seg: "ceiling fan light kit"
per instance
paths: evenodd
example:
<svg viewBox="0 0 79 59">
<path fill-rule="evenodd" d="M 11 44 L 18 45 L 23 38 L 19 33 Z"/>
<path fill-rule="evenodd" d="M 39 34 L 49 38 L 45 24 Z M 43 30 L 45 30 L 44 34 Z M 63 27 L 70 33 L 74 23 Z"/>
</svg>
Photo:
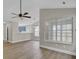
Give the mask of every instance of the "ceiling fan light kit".
<svg viewBox="0 0 79 59">
<path fill-rule="evenodd" d="M 29 14 L 28 12 L 26 12 L 24 14 L 22 13 L 22 0 L 20 0 L 20 13 L 19 14 L 16 14 L 16 13 L 11 13 L 11 14 L 16 15 L 15 17 L 12 17 L 12 18 L 16 18 L 16 16 L 19 17 L 22 19 L 22 18 L 31 18 L 31 16 L 26 16 L 27 14 Z M 18 15 L 18 16 L 17 15 Z"/>
</svg>

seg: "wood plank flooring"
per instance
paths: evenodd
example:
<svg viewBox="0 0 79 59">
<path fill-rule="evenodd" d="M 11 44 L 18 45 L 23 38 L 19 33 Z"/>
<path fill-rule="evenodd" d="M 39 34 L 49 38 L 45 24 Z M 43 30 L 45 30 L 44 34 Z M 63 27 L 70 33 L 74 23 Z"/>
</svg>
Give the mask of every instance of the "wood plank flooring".
<svg viewBox="0 0 79 59">
<path fill-rule="evenodd" d="M 28 41 L 26 42 L 22 42 L 13 44 L 9 43 L 4 43 L 4 49 L 3 47 L 4 51 L 3 50 L 4 55 L 3 58 L 6 59 L 77 59 L 75 58 L 77 57 L 66 54 L 53 51 L 45 49 L 39 47 L 39 41 Z"/>
</svg>

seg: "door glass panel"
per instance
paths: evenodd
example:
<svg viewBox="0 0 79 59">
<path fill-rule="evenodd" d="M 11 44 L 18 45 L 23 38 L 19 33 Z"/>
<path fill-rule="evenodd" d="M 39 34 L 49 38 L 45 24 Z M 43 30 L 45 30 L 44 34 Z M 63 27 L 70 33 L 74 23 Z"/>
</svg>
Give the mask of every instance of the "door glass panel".
<svg viewBox="0 0 79 59">
<path fill-rule="evenodd" d="M 62 35 L 61 34 L 60 32 L 57 32 L 57 37 Z"/>
<path fill-rule="evenodd" d="M 61 37 L 59 37 L 61 36 L 57 37 L 57 41 L 61 41 Z"/>
<path fill-rule="evenodd" d="M 56 37 L 53 37 L 53 40 L 56 41 Z"/>
<path fill-rule="evenodd" d="M 72 42 L 72 37 L 67 37 L 67 42 Z"/>
<path fill-rule="evenodd" d="M 56 36 L 56 31 L 53 31 L 52 35 L 55 36 Z"/>
<path fill-rule="evenodd" d="M 56 31 L 56 25 L 53 25 L 52 27 L 53 31 Z"/>
<path fill-rule="evenodd" d="M 66 34 L 64 33 L 62 33 L 62 37 L 66 37 Z"/>
<path fill-rule="evenodd" d="M 67 31 L 62 31 L 62 34 L 66 34 Z"/>
<path fill-rule="evenodd" d="M 72 31 L 65 31 L 68 33 L 72 34 Z"/>
<path fill-rule="evenodd" d="M 61 30 L 61 25 L 57 25 L 57 30 Z"/>
<path fill-rule="evenodd" d="M 66 37 L 62 37 L 62 41 L 65 42 L 66 42 Z"/>
<path fill-rule="evenodd" d="M 67 26 L 66 25 L 62 25 L 62 30 L 66 30 L 67 28 L 66 29 Z"/>
<path fill-rule="evenodd" d="M 72 24 L 67 24 L 67 30 L 71 30 L 72 28 Z"/>
<path fill-rule="evenodd" d="M 69 33 L 68 34 L 67 32 L 67 36 L 70 37 L 73 35 Z"/>
</svg>

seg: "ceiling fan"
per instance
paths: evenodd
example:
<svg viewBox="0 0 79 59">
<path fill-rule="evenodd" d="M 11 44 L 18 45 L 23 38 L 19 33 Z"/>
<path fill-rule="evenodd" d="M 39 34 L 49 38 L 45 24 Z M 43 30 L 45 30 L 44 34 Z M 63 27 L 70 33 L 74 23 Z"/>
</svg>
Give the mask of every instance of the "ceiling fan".
<svg viewBox="0 0 79 59">
<path fill-rule="evenodd" d="M 10 13 L 17 16 L 11 17 L 13 18 L 20 17 L 21 19 L 24 18 L 31 18 L 31 16 L 25 16 L 30 13 L 26 12 L 23 14 L 22 11 L 22 0 L 20 0 L 20 13 L 18 14 L 14 13 Z"/>
</svg>

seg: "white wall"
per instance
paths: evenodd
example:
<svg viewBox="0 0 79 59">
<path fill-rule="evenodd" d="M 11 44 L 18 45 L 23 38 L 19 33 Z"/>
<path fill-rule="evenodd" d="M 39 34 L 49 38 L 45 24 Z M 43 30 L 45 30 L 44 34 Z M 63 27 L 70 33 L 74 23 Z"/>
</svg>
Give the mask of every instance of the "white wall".
<svg viewBox="0 0 79 59">
<path fill-rule="evenodd" d="M 76 49 L 76 35 L 75 37 L 76 33 L 75 31 L 76 27 L 75 29 L 76 25 L 75 22 L 76 24 L 76 9 L 74 8 L 57 8 L 55 9 L 41 9 L 40 12 L 40 44 L 42 47 L 46 47 L 46 48 L 50 47 L 52 50 L 54 47 L 55 51 L 57 48 L 60 52 L 60 50 L 64 52 L 64 53 L 67 52 L 68 54 L 72 54 L 75 55 L 76 51 L 75 47 Z M 43 39 L 47 39 L 47 34 L 48 36 L 47 32 L 47 28 L 46 30 L 47 26 L 45 25 L 46 23 L 47 22 L 54 19 L 64 17 L 70 17 L 68 16 L 73 16 L 73 21 L 74 25 L 73 28 L 73 44 L 69 45 L 61 44 L 51 42 L 47 42 Z M 45 33 L 45 34 L 44 35 L 44 33 Z"/>
<path fill-rule="evenodd" d="M 18 29 L 18 27 L 19 23 L 17 22 L 7 22 L 3 24 L 4 29 L 3 32 L 4 37 L 3 37 L 6 42 L 7 40 L 7 27 L 8 29 L 8 42 L 13 43 L 24 41 L 31 40 L 32 39 L 31 36 L 32 30 L 32 26 L 30 25 L 29 24 L 30 28 L 29 26 L 30 32 L 28 33 L 20 33 Z M 26 24 L 28 25 L 27 22 Z"/>
<path fill-rule="evenodd" d="M 3 25 L 3 40 L 7 40 L 7 26 L 5 22 Z"/>
<path fill-rule="evenodd" d="M 3 36 L 4 40 L 11 40 L 12 38 L 12 28 L 11 24 L 13 23 L 9 22 L 5 22 L 3 25 L 3 31 L 4 35 Z M 8 31 L 7 33 L 7 29 L 8 27 Z M 7 34 L 8 32 L 8 36 Z M 7 37 L 8 37 L 8 38 L 7 39 Z"/>
<path fill-rule="evenodd" d="M 18 25 L 20 25 L 16 22 L 11 22 L 10 25 L 11 27 L 9 29 L 9 33 L 10 39 L 7 41 L 13 43 L 24 41 L 31 40 L 31 32 L 29 33 L 20 33 L 18 30 Z M 10 31 L 11 31 L 11 32 L 10 33 Z"/>
</svg>

